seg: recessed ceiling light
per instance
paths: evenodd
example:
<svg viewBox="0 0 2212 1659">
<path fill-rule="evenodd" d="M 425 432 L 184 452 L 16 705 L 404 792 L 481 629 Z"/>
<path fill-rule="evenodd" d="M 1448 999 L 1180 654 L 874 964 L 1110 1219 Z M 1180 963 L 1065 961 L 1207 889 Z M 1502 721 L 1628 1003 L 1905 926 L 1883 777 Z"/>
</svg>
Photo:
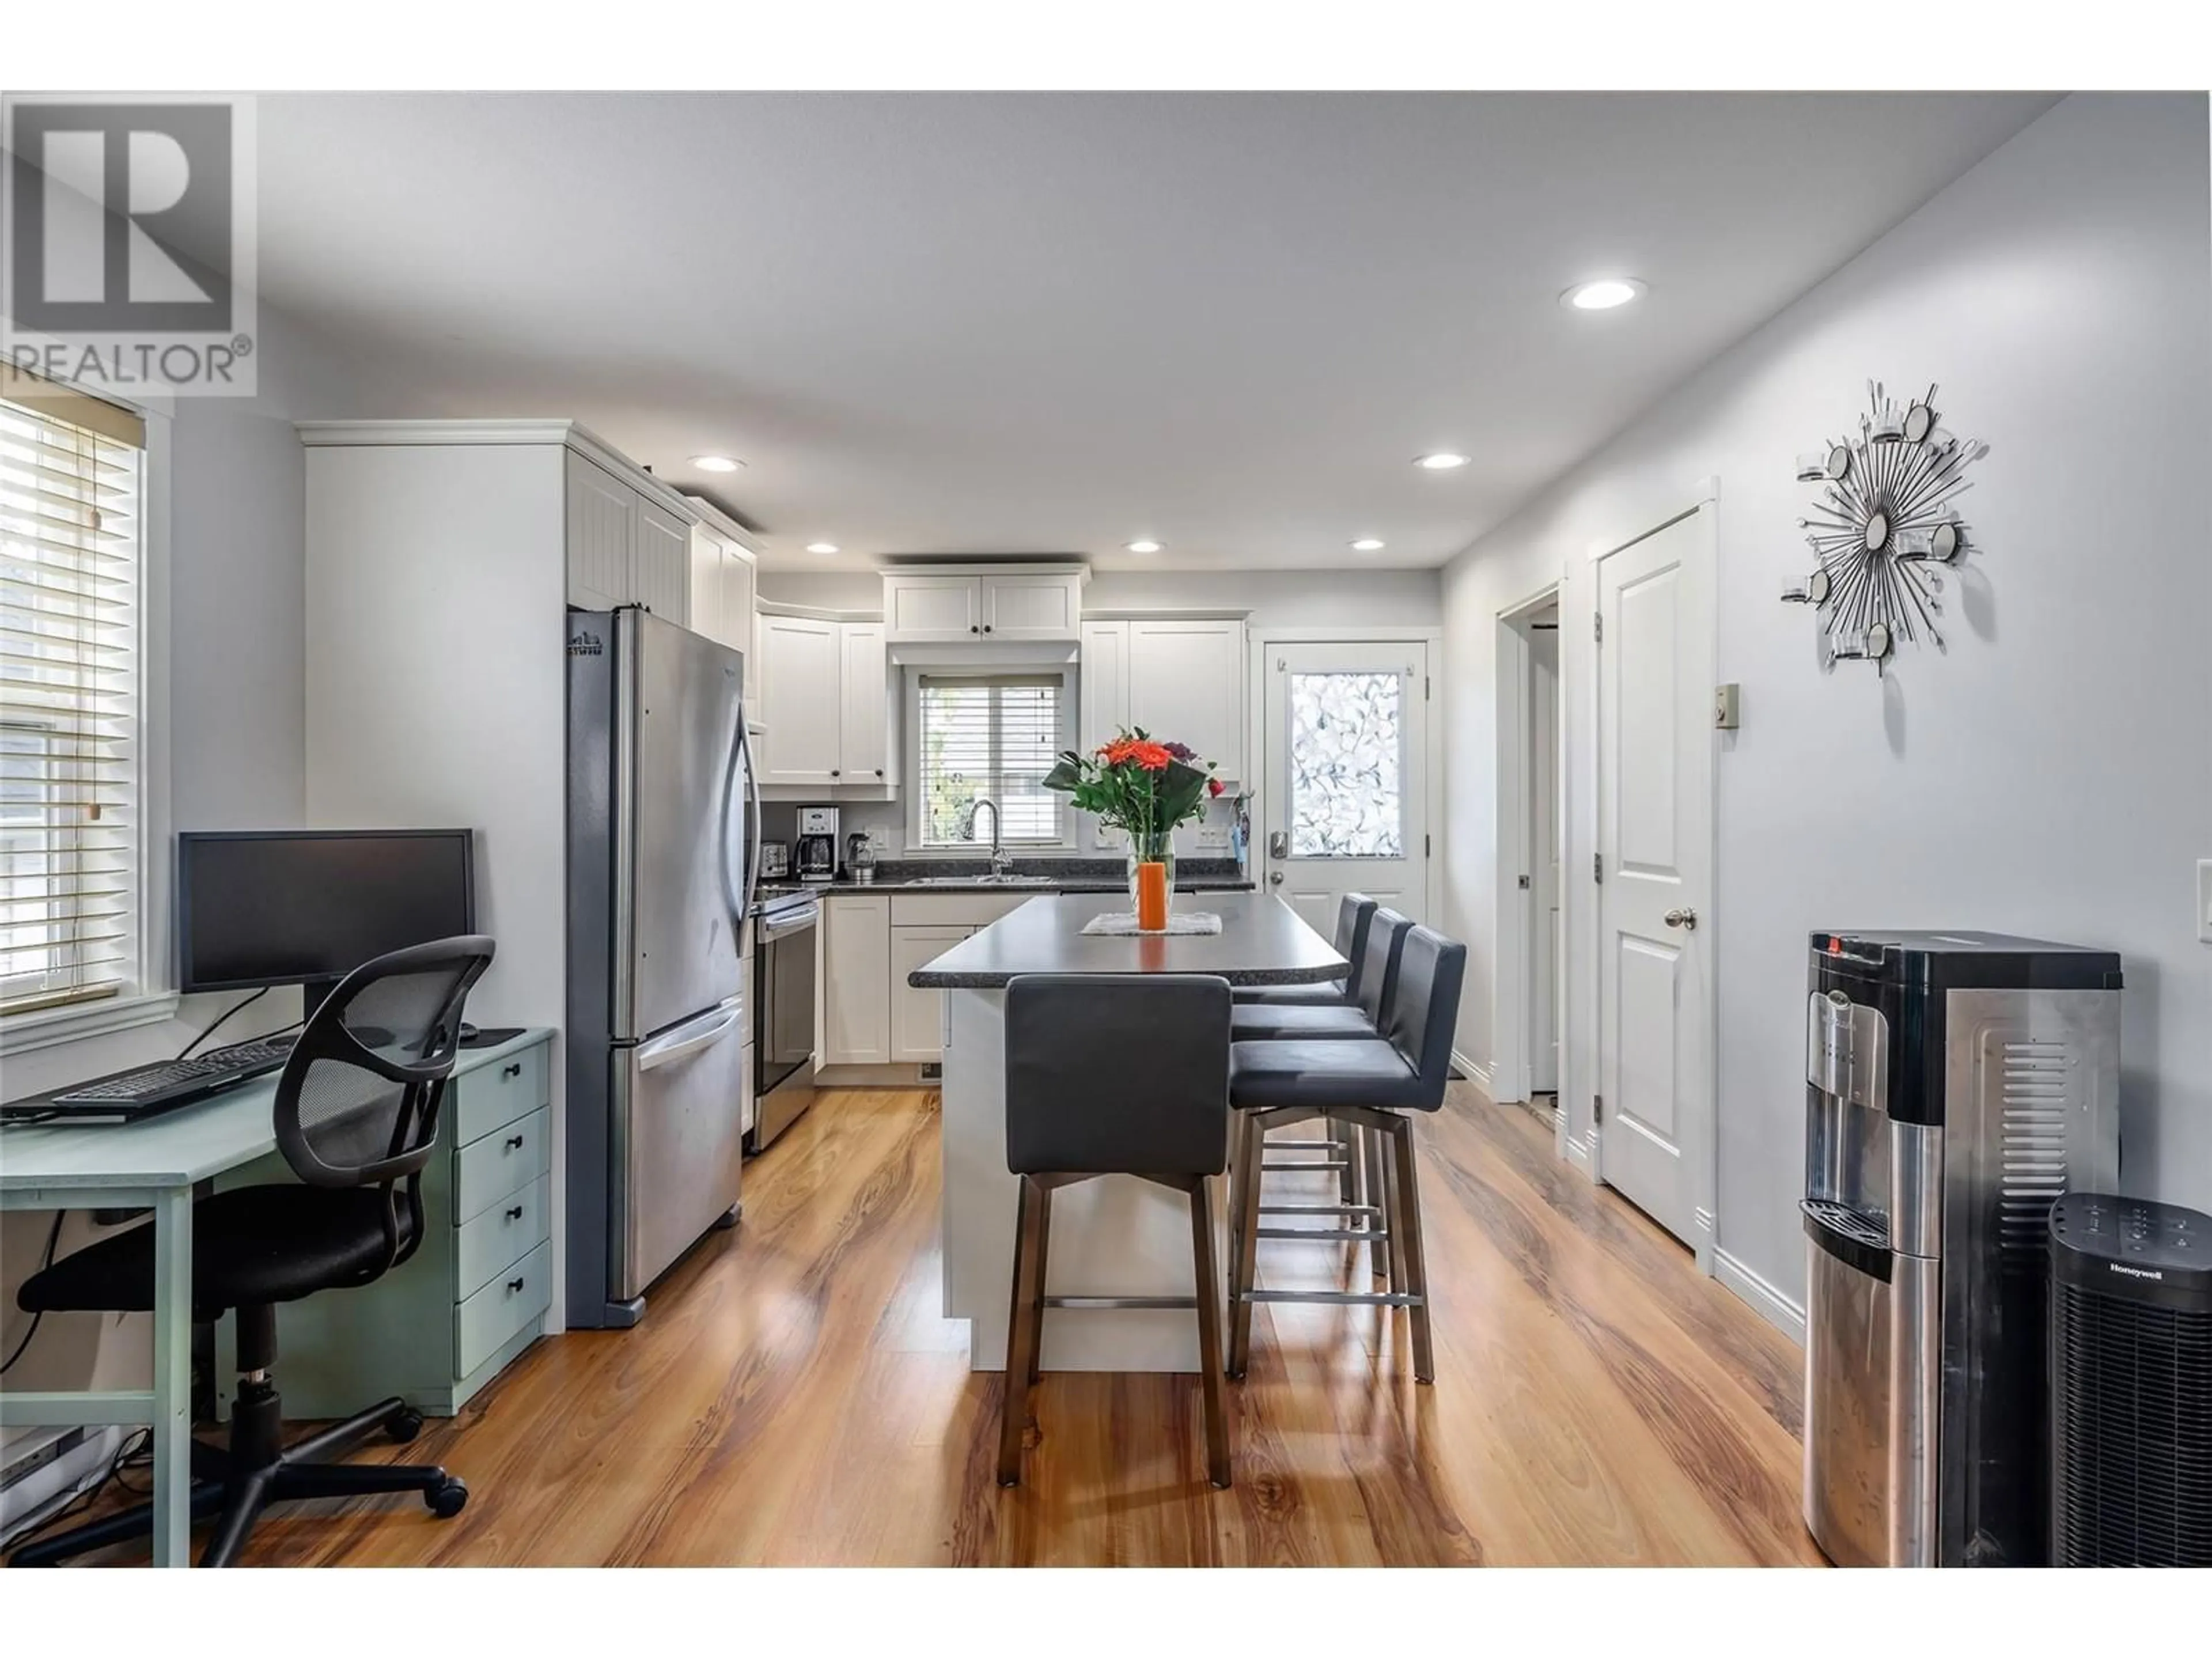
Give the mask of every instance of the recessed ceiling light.
<svg viewBox="0 0 2212 1659">
<path fill-rule="evenodd" d="M 1414 465 L 1425 470 L 1438 471 L 1454 470 L 1469 464 L 1469 457 L 1451 452 L 1436 452 L 1415 457 Z"/>
<path fill-rule="evenodd" d="M 1353 550 L 1363 552 L 1371 552 L 1380 550 L 1386 545 L 1382 539 L 1372 538 L 1362 538 L 1352 541 L 1350 544 Z"/>
<path fill-rule="evenodd" d="M 1639 297 L 1645 290 L 1644 284 L 1633 279 L 1621 278 L 1603 278 L 1585 283 L 1569 289 L 1561 296 L 1561 303 L 1570 308 L 1589 311 L 1609 310 L 1627 304 Z"/>
<path fill-rule="evenodd" d="M 1127 550 L 1139 554 L 1151 554 L 1161 551 L 1163 544 L 1153 539 L 1137 539 L 1126 544 Z"/>
<path fill-rule="evenodd" d="M 727 456 L 711 454 L 702 454 L 690 457 L 691 464 L 701 470 L 718 473 L 729 473 L 739 470 L 744 464 L 739 460 Z"/>
<path fill-rule="evenodd" d="M 817 541 L 806 544 L 805 550 L 811 554 L 822 555 L 834 555 L 841 550 L 837 544 L 824 541 Z"/>
</svg>

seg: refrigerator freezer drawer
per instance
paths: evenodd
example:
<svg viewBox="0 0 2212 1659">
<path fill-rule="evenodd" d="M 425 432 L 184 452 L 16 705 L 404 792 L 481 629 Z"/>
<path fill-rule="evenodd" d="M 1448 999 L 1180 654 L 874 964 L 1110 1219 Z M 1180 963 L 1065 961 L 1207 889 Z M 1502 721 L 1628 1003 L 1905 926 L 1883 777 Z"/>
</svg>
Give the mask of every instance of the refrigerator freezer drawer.
<svg viewBox="0 0 2212 1659">
<path fill-rule="evenodd" d="M 618 1133 L 627 1154 L 613 1166 L 618 1171 L 610 1293 L 618 1302 L 635 1297 L 739 1200 L 745 1031 L 741 1004 L 734 1000 L 634 1048 L 617 1050 L 613 1057 Z"/>
</svg>

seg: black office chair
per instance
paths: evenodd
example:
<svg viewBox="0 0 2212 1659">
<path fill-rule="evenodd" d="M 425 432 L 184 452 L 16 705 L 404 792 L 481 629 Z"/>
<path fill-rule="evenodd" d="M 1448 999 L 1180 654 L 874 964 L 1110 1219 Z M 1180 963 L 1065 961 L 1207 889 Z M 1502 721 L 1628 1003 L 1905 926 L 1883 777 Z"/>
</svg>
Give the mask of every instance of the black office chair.
<svg viewBox="0 0 2212 1659">
<path fill-rule="evenodd" d="M 1254 1004 L 1277 1006 L 1340 1006 L 1356 1001 L 1363 976 L 1364 955 L 1377 902 L 1364 894 L 1348 893 L 1342 898 L 1332 941 L 1334 950 L 1350 964 L 1346 977 L 1318 984 L 1237 988 L 1232 994 L 1237 1005 Z"/>
<path fill-rule="evenodd" d="M 1249 1361 L 1252 1305 L 1259 1302 L 1320 1302 L 1407 1308 L 1409 1311 L 1414 1374 L 1421 1383 L 1434 1380 L 1433 1346 L 1409 1112 L 1437 1110 L 1445 1099 L 1467 948 L 1423 927 L 1407 926 L 1402 939 L 1379 1036 L 1371 1040 L 1238 1041 L 1231 1049 L 1231 1102 L 1237 1115 L 1236 1171 L 1232 1182 L 1230 1376 L 1243 1376 Z M 1363 1131 L 1377 1151 L 1375 1213 L 1382 1229 L 1370 1233 L 1262 1226 L 1260 1150 L 1268 1129 L 1319 1117 Z M 1360 1238 L 1387 1245 L 1389 1289 L 1383 1292 L 1261 1291 L 1256 1286 L 1256 1244 L 1263 1237 Z"/>
<path fill-rule="evenodd" d="M 260 1511 L 270 1502 L 416 1490 L 441 1519 L 459 1513 L 468 1489 L 441 1467 L 322 1462 L 380 1430 L 403 1443 L 421 1431 L 422 1414 L 395 1397 L 287 1449 L 282 1445 L 281 1401 L 268 1373 L 276 1356 L 275 1305 L 326 1290 L 366 1285 L 410 1258 L 423 1237 L 420 1182 L 435 1140 L 442 1096 L 457 1054 L 465 997 L 495 956 L 490 938 L 464 935 L 380 956 L 347 975 L 307 1023 L 279 1079 L 273 1109 L 278 1148 L 302 1184 L 258 1185 L 218 1193 L 194 1205 L 191 1296 L 195 1319 L 210 1322 L 235 1309 L 239 1383 L 227 1453 L 194 1443 L 193 1518 L 217 1517 L 201 1565 L 232 1565 Z M 148 1311 L 154 1306 L 155 1261 L 150 1225 L 106 1237 L 27 1279 L 16 1298 L 24 1311 Z M 26 1547 L 11 1558 L 15 1565 L 45 1565 L 151 1532 L 152 1505 L 146 1504 Z"/>
<path fill-rule="evenodd" d="M 1020 1180 L 998 1479 L 1002 1486 L 1018 1485 L 1028 1386 L 1038 1378 L 1042 1316 L 1046 1309 L 1191 1308 L 1196 1311 L 1209 1478 L 1217 1488 L 1231 1486 L 1231 1462 L 1221 1383 L 1220 1290 L 1214 1260 L 1213 1177 L 1224 1170 L 1227 1149 L 1231 987 L 1218 976 L 1163 975 L 1018 975 L 1006 986 L 1005 1089 L 1007 1166 Z M 1188 1194 L 1194 1253 L 1194 1295 L 1189 1298 L 1094 1295 L 1061 1299 L 1046 1295 L 1051 1196 L 1054 1188 L 1112 1173 L 1137 1176 Z"/>
</svg>

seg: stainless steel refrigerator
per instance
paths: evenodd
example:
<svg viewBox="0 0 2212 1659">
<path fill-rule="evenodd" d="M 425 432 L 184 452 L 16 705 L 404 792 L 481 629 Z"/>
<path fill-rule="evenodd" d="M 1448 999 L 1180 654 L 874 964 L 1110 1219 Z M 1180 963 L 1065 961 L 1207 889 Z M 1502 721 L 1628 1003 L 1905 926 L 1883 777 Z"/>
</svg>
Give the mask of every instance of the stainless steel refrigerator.
<svg viewBox="0 0 2212 1659">
<path fill-rule="evenodd" d="M 741 654 L 635 607 L 568 616 L 567 1310 L 572 1328 L 629 1327 L 643 1316 L 645 1289 L 710 1228 L 735 1223 L 739 1200 L 745 1034 L 744 927 L 757 879 L 758 794 L 746 741 Z"/>
</svg>

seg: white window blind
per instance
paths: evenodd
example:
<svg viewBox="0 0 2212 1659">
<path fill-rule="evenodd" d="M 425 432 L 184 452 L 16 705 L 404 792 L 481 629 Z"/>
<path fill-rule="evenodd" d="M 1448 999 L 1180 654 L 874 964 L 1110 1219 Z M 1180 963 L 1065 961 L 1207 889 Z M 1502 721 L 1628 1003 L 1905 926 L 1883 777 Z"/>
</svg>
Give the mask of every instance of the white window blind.
<svg viewBox="0 0 2212 1659">
<path fill-rule="evenodd" d="M 924 846 L 989 845 L 988 814 L 978 823 L 973 803 L 985 797 L 997 803 L 1003 815 L 1002 840 L 1006 843 L 1059 842 L 1064 798 L 1042 787 L 1065 742 L 1062 732 L 1063 679 L 1059 676 L 925 677 L 918 687 L 920 825 Z"/>
<path fill-rule="evenodd" d="M 135 988 L 139 962 L 140 830 L 140 716 L 143 429 L 130 415 L 53 387 L 27 388 L 19 377 L 0 388 L 0 1015 L 114 995 Z"/>
</svg>

